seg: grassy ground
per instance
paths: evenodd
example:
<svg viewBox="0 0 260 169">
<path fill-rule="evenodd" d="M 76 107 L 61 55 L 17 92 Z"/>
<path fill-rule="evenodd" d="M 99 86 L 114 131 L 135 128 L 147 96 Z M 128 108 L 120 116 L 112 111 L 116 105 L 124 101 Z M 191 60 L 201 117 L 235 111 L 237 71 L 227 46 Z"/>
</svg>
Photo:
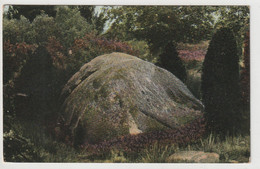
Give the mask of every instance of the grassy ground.
<svg viewBox="0 0 260 169">
<path fill-rule="evenodd" d="M 48 142 L 48 144 L 38 147 L 38 151 L 40 158 L 42 162 L 68 162 L 107 163 L 165 163 L 167 158 L 171 155 L 176 152 L 183 151 L 195 151 L 214 152 L 220 154 L 220 163 L 245 163 L 249 162 L 250 154 L 250 136 L 225 137 L 227 138 L 224 140 L 220 140 L 218 137 L 211 134 L 207 137 L 200 140 L 196 143 L 184 146 L 173 145 L 161 145 L 156 143 L 148 147 L 137 153 L 128 153 L 118 150 L 112 150 L 108 153 L 97 156 L 92 156 L 82 149 L 77 150 L 69 146 L 62 143 L 55 142 Z"/>
</svg>

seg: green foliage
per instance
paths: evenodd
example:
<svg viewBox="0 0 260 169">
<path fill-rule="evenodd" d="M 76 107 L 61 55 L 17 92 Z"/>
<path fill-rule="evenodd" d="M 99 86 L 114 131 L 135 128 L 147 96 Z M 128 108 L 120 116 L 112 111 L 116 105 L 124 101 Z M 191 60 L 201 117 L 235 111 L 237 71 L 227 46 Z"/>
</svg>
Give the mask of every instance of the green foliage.
<svg viewBox="0 0 260 169">
<path fill-rule="evenodd" d="M 81 38 L 87 33 L 91 32 L 93 29 L 93 27 L 89 24 L 87 22 L 85 18 L 81 16 L 80 11 L 79 11 L 76 9 L 71 9 L 65 6 L 64 6 L 57 8 L 57 13 L 55 19 L 56 27 L 58 28 L 58 32 L 60 32 L 60 35 L 57 37 L 65 49 L 69 49 L 73 43 L 75 39 L 80 38 Z"/>
<path fill-rule="evenodd" d="M 9 100 L 4 99 L 4 125 L 3 136 L 4 160 L 8 162 L 33 162 L 40 161 L 44 160 L 42 159 L 39 153 L 39 150 L 35 145 L 33 141 L 27 137 L 24 136 L 22 126 L 17 121 L 15 114 L 14 104 L 13 99 L 8 92 L 9 96 Z"/>
<path fill-rule="evenodd" d="M 96 6 L 95 6 L 78 5 L 74 6 L 68 6 L 69 8 L 78 10 L 79 11 L 81 16 L 86 19 L 86 20 L 89 24 L 93 26 L 94 29 L 97 34 L 101 34 L 103 33 L 103 29 L 105 26 L 105 24 L 108 19 L 106 16 L 106 9 L 99 9 L 99 12 L 95 12 L 95 10 Z"/>
<path fill-rule="evenodd" d="M 144 60 L 154 63 L 156 63 L 157 59 L 150 53 L 148 44 L 146 44 L 148 43 L 144 41 L 132 40 L 131 41 L 127 41 L 130 46 L 132 46 L 133 50 L 136 51 L 136 56 Z"/>
<path fill-rule="evenodd" d="M 220 7 L 214 7 L 218 9 L 217 14 L 220 17 L 218 22 L 216 23 L 216 27 L 221 26 L 219 25 L 225 26 L 230 28 L 236 33 L 240 32 L 244 32 L 248 31 L 249 25 L 249 6 L 224 6 Z"/>
<path fill-rule="evenodd" d="M 159 60 L 157 64 L 159 66 L 169 71 L 177 77 L 182 81 L 185 82 L 187 77 L 187 75 L 185 67 L 182 62 L 182 60 L 178 57 L 178 53 L 177 51 L 174 43 L 168 43 L 165 48 L 163 53 L 159 55 Z"/>
<path fill-rule="evenodd" d="M 81 16 L 85 18 L 89 24 L 90 23 L 91 23 L 92 18 L 94 15 L 95 10 L 95 6 L 78 5 L 74 6 L 67 6 L 72 9 L 76 9 L 80 12 Z"/>
<path fill-rule="evenodd" d="M 106 25 L 106 24 L 108 20 L 108 18 L 106 16 L 106 11 L 105 9 L 101 9 L 103 10 L 99 13 L 95 14 L 92 18 L 92 23 L 94 26 L 97 33 L 98 34 L 102 34 Z"/>
<path fill-rule="evenodd" d="M 48 37 L 52 36 L 59 35 L 59 31 L 57 26 L 53 17 L 49 17 L 49 16 L 43 13 L 41 15 L 37 15 L 31 24 L 31 26 L 30 33 L 33 38 L 31 42 L 31 43 L 35 43 L 44 46 L 46 42 L 48 39 Z"/>
<path fill-rule="evenodd" d="M 216 24 L 215 23 L 215 28 L 227 27 L 231 29 L 234 33 L 238 46 L 238 54 L 241 59 L 242 55 L 242 46 L 245 39 L 245 35 L 248 30 L 249 32 L 250 23 L 250 19 L 249 6 L 224 6 L 220 7 L 215 7 L 218 9 L 216 13 L 219 17 L 219 18 Z"/>
<path fill-rule="evenodd" d="M 130 6 L 114 7 L 108 11 L 108 16 L 113 22 L 106 35 L 112 38 L 116 38 L 128 40 L 135 38 L 144 40 L 148 43 L 152 53 L 160 52 L 160 48 L 165 46 L 169 41 L 181 42 L 185 42 L 189 41 L 194 42 L 204 39 L 207 39 L 209 34 L 212 29 L 213 18 L 212 13 L 213 8 L 210 7 L 192 6 L 136 6 L 136 7 Z"/>
<path fill-rule="evenodd" d="M 11 44 L 19 43 L 24 42 L 29 43 L 31 42 L 33 38 L 31 35 L 31 25 L 28 19 L 22 16 L 20 20 L 14 19 L 9 20 L 9 19 L 4 18 L 3 21 L 3 37 L 4 41 L 10 41 Z"/>
<path fill-rule="evenodd" d="M 197 71 L 199 70 L 193 69 L 188 69 L 187 75 L 187 79 L 185 83 L 186 84 L 188 88 L 191 92 L 196 98 L 201 99 L 201 73 Z M 198 66 L 198 68 L 200 67 L 202 66 Z"/>
<path fill-rule="evenodd" d="M 27 45 L 32 45 L 35 47 L 41 46 L 46 47 L 53 58 L 53 64 L 59 68 L 61 68 L 68 53 L 69 49 L 73 46 L 75 39 L 81 38 L 87 33 L 93 31 L 92 28 L 80 14 L 80 12 L 76 9 L 72 9 L 65 7 L 59 7 L 55 18 L 50 17 L 45 14 L 38 15 L 31 24 L 27 19 L 23 17 L 19 20 L 13 19 L 9 20 L 5 18 L 3 23 L 4 29 L 3 28 L 4 43 L 9 49 L 5 49 L 5 53 L 9 52 L 9 54 L 5 54 L 6 61 L 4 61 L 4 65 L 8 66 L 8 68 L 4 70 L 14 72 L 11 67 L 18 67 L 12 62 L 8 60 L 13 59 L 17 59 L 18 61 L 22 59 L 25 61 L 27 60 L 16 53 L 14 53 L 14 49 L 21 49 L 22 47 L 18 48 L 19 46 L 15 43 L 20 43 L 24 46 L 24 50 L 29 50 L 33 47 Z M 24 52 L 23 54 L 28 58 L 28 55 Z M 86 59 L 81 62 L 86 62 Z M 78 70 L 79 66 L 75 68 Z M 9 55 L 16 55 L 12 56 Z M 10 66 L 8 65 L 13 64 Z"/>
<path fill-rule="evenodd" d="M 220 162 L 228 163 L 237 162 L 249 162 L 250 152 L 250 140 L 249 136 L 245 136 L 243 137 L 240 135 L 236 137 L 230 137 L 226 136 L 224 140 L 221 137 L 210 134 L 207 138 L 201 139 L 200 145 L 196 145 L 192 146 L 194 150 L 198 149 L 207 152 L 214 152 L 219 154 L 220 156 Z"/>
<path fill-rule="evenodd" d="M 233 35 L 231 30 L 227 28 L 222 28 L 216 32 L 211 41 L 206 55 L 203 63 L 202 74 L 202 83 L 201 85 L 203 102 L 205 106 L 205 116 L 207 120 L 208 130 L 213 131 L 217 133 L 226 134 L 228 133 L 233 134 L 239 132 L 241 124 L 241 116 L 238 108 L 239 106 L 239 67 L 238 63 L 239 59 L 237 53 L 237 47 L 236 41 Z"/>
<path fill-rule="evenodd" d="M 44 12 L 50 16 L 54 17 L 56 14 L 55 6 L 45 5 L 10 5 L 9 8 L 7 15 L 8 19 L 20 19 L 21 16 L 23 16 L 30 20 L 30 22 L 32 22 L 36 16 L 42 14 L 40 13 Z"/>
<path fill-rule="evenodd" d="M 24 137 L 18 133 L 12 130 L 8 131 L 10 132 L 5 132 L 3 136 L 4 144 L 4 160 L 8 162 L 33 162 L 40 161 L 42 160 L 39 155 L 36 148 L 32 142 L 28 139 Z"/>
<path fill-rule="evenodd" d="M 157 142 L 149 146 L 144 150 L 140 153 L 139 157 L 140 161 L 138 162 L 147 163 L 162 163 L 166 162 L 167 158 L 168 157 L 177 151 L 178 147 L 179 146 L 171 145 L 161 145 Z"/>
</svg>

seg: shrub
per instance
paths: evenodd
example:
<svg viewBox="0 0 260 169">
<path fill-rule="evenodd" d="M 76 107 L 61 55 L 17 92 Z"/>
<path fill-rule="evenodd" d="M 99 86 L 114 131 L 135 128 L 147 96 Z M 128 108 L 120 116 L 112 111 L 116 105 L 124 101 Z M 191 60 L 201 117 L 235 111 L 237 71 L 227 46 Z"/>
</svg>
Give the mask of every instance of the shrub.
<svg viewBox="0 0 260 169">
<path fill-rule="evenodd" d="M 182 81 L 185 82 L 187 78 L 187 75 L 185 67 L 182 62 L 182 60 L 178 57 L 178 53 L 176 49 L 176 47 L 174 43 L 170 42 L 165 47 L 163 52 L 159 56 L 158 62 L 157 65 L 169 71 L 177 77 Z"/>
<path fill-rule="evenodd" d="M 9 5 L 9 10 L 8 8 L 7 15 L 8 19 L 14 18 L 16 19 L 20 19 L 21 16 L 23 16 L 27 18 L 32 22 L 36 16 L 41 14 L 43 11 L 49 15 L 50 16 L 55 16 L 56 14 L 56 9 L 55 11 L 56 6 L 52 5 Z"/>
<path fill-rule="evenodd" d="M 21 75 L 17 79 L 15 83 L 15 88 L 16 92 L 25 95 L 23 96 L 17 95 L 15 99 L 15 103 L 16 109 L 20 117 L 27 119 L 38 120 L 43 118 L 45 113 L 51 111 L 51 106 L 53 103 L 51 100 L 53 99 L 54 93 L 53 89 L 55 81 L 58 80 L 54 76 L 54 70 L 52 64 L 51 58 L 44 47 L 38 47 L 34 53 L 29 55 L 25 65 L 21 71 Z"/>
<path fill-rule="evenodd" d="M 9 80 L 14 81 L 19 75 L 23 67 L 28 59 L 28 55 L 32 53 L 36 50 L 37 46 L 35 45 L 28 44 L 24 42 L 16 43 L 12 44 L 9 39 L 8 41 L 4 41 L 3 48 L 3 72 L 4 84 L 6 84 Z"/>
<path fill-rule="evenodd" d="M 211 41 L 203 64 L 202 73 L 202 82 L 201 86 L 202 90 L 202 96 L 203 102 L 205 106 L 205 115 L 207 122 L 207 126 L 208 130 L 223 134 L 229 133 L 233 134 L 239 131 L 240 127 L 240 114 L 238 109 L 239 105 L 239 59 L 237 50 L 236 41 L 230 29 L 226 28 L 222 28 L 216 32 Z"/>
<path fill-rule="evenodd" d="M 244 68 L 242 69 L 240 82 L 241 92 L 241 109 L 245 126 L 242 130 L 246 133 L 250 133 L 250 35 L 248 31 L 245 38 L 244 49 Z"/>
<path fill-rule="evenodd" d="M 250 36 L 249 32 L 247 32 L 244 45 L 244 67 L 241 73 L 241 84 L 242 100 L 245 105 L 249 106 L 250 102 L 250 39 L 249 41 Z"/>
<path fill-rule="evenodd" d="M 22 136 L 18 133 L 12 130 L 8 131 L 10 132 L 6 132 L 3 134 L 4 148 L 4 160 L 8 162 L 32 162 L 41 161 L 41 159 L 38 153 L 37 152 L 36 148 L 32 142 L 28 139 Z"/>
</svg>

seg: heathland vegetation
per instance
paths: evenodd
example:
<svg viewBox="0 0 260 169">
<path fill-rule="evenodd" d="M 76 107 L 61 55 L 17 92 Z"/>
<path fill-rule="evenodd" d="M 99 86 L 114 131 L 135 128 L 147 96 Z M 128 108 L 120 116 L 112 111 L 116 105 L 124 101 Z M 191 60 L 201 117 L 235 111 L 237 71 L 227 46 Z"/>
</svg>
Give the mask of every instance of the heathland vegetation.
<svg viewBox="0 0 260 169">
<path fill-rule="evenodd" d="M 187 150 L 192 150 L 219 153 L 221 162 L 248 162 L 250 155 L 250 95 L 249 6 L 119 6 L 98 8 L 94 6 L 44 6 L 10 5 L 3 18 L 3 90 L 4 160 L 10 162 L 154 162 L 166 162 L 167 157 L 176 152 Z M 163 144 L 162 137 L 151 136 L 155 141 L 152 145 L 146 146 L 132 152 L 125 151 L 121 149 L 113 149 L 99 154 L 91 153 L 86 145 L 70 145 L 64 136 L 62 140 L 57 138 L 57 124 L 61 107 L 60 95 L 65 84 L 82 66 L 98 56 L 114 52 L 120 52 L 133 55 L 164 68 L 178 77 L 188 88 L 197 99 L 201 100 L 205 107 L 205 133 L 195 140 L 178 141 L 168 144 Z M 135 137 L 126 136 L 128 142 L 134 141 Z"/>
</svg>

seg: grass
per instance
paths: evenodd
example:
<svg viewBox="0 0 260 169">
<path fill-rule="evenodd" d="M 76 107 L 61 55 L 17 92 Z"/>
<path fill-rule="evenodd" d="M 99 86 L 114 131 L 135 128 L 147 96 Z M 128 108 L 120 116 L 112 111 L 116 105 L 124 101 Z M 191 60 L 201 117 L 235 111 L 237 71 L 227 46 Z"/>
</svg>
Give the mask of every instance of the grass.
<svg viewBox="0 0 260 169">
<path fill-rule="evenodd" d="M 30 141 L 30 149 L 33 149 L 37 155 L 32 157 L 25 161 L 44 162 L 66 162 L 107 163 L 166 163 L 169 156 L 177 152 L 184 151 L 195 151 L 214 152 L 220 155 L 220 163 L 240 163 L 249 162 L 250 152 L 250 136 L 248 135 L 244 136 L 240 135 L 235 137 L 227 136 L 222 141 L 218 135 L 211 134 L 204 138 L 202 138 L 195 143 L 183 146 L 179 146 L 174 144 L 162 145 L 157 142 L 143 149 L 138 152 L 125 152 L 121 150 L 114 149 L 107 153 L 102 154 L 98 155 L 92 155 L 88 153 L 85 149 L 81 147 L 75 148 L 71 146 L 61 142 L 59 142 L 48 136 L 43 132 L 39 132 L 43 130 L 36 127 L 32 124 L 27 126 L 21 134 L 25 137 Z M 37 157 L 37 160 L 32 158 Z M 14 159 L 13 162 L 18 161 Z M 20 158 L 19 161 L 23 161 Z M 26 152 L 23 153 L 26 155 Z M 23 133 L 26 132 L 27 134 Z"/>
<path fill-rule="evenodd" d="M 91 162 L 112 163 L 166 163 L 169 156 L 175 153 L 182 151 L 195 151 L 214 152 L 220 155 L 220 163 L 245 163 L 249 162 L 250 152 L 250 141 L 249 136 L 243 136 L 231 137 L 227 136 L 225 140 L 220 140 L 218 136 L 213 136 L 215 135 L 211 134 L 209 136 L 201 140 L 196 143 L 184 146 L 180 146 L 172 144 L 173 145 L 161 145 L 157 143 L 154 144 L 137 153 L 128 154 L 125 152 L 117 150 L 113 150 L 107 155 L 102 157 L 102 159 L 98 159 Z"/>
<path fill-rule="evenodd" d="M 174 153 L 177 149 L 178 147 L 174 145 L 161 145 L 156 142 L 156 143 L 149 147 L 143 150 L 143 151 L 139 156 L 140 161 L 138 162 L 145 163 L 162 163 L 166 162 L 167 157 L 168 157 Z"/>
<path fill-rule="evenodd" d="M 111 150 L 110 153 L 95 157 L 87 156 L 85 150 L 76 150 L 73 148 L 63 144 L 55 142 L 56 153 L 52 152 L 52 153 L 44 151 L 41 152 L 41 155 L 45 162 L 84 162 L 107 163 L 165 163 L 169 156 L 176 152 L 183 151 L 195 151 L 214 152 L 220 155 L 220 163 L 240 163 L 249 162 L 250 152 L 250 141 L 249 136 L 226 137 L 226 139 L 222 141 L 216 136 L 211 135 L 206 138 L 202 139 L 198 142 L 194 144 L 183 146 L 181 147 L 177 145 L 161 145 L 156 143 L 146 148 L 140 152 L 132 153 L 128 153 L 118 150 Z"/>
<path fill-rule="evenodd" d="M 228 163 L 231 162 L 249 162 L 250 152 L 250 137 L 248 136 L 241 136 L 231 137 L 231 136 L 224 138 L 226 139 L 222 141 L 218 138 L 220 137 L 215 137 L 211 134 L 207 139 L 201 140 L 201 145 L 199 149 L 204 151 L 207 152 L 214 152 L 219 154 L 220 156 L 220 162 Z"/>
</svg>

